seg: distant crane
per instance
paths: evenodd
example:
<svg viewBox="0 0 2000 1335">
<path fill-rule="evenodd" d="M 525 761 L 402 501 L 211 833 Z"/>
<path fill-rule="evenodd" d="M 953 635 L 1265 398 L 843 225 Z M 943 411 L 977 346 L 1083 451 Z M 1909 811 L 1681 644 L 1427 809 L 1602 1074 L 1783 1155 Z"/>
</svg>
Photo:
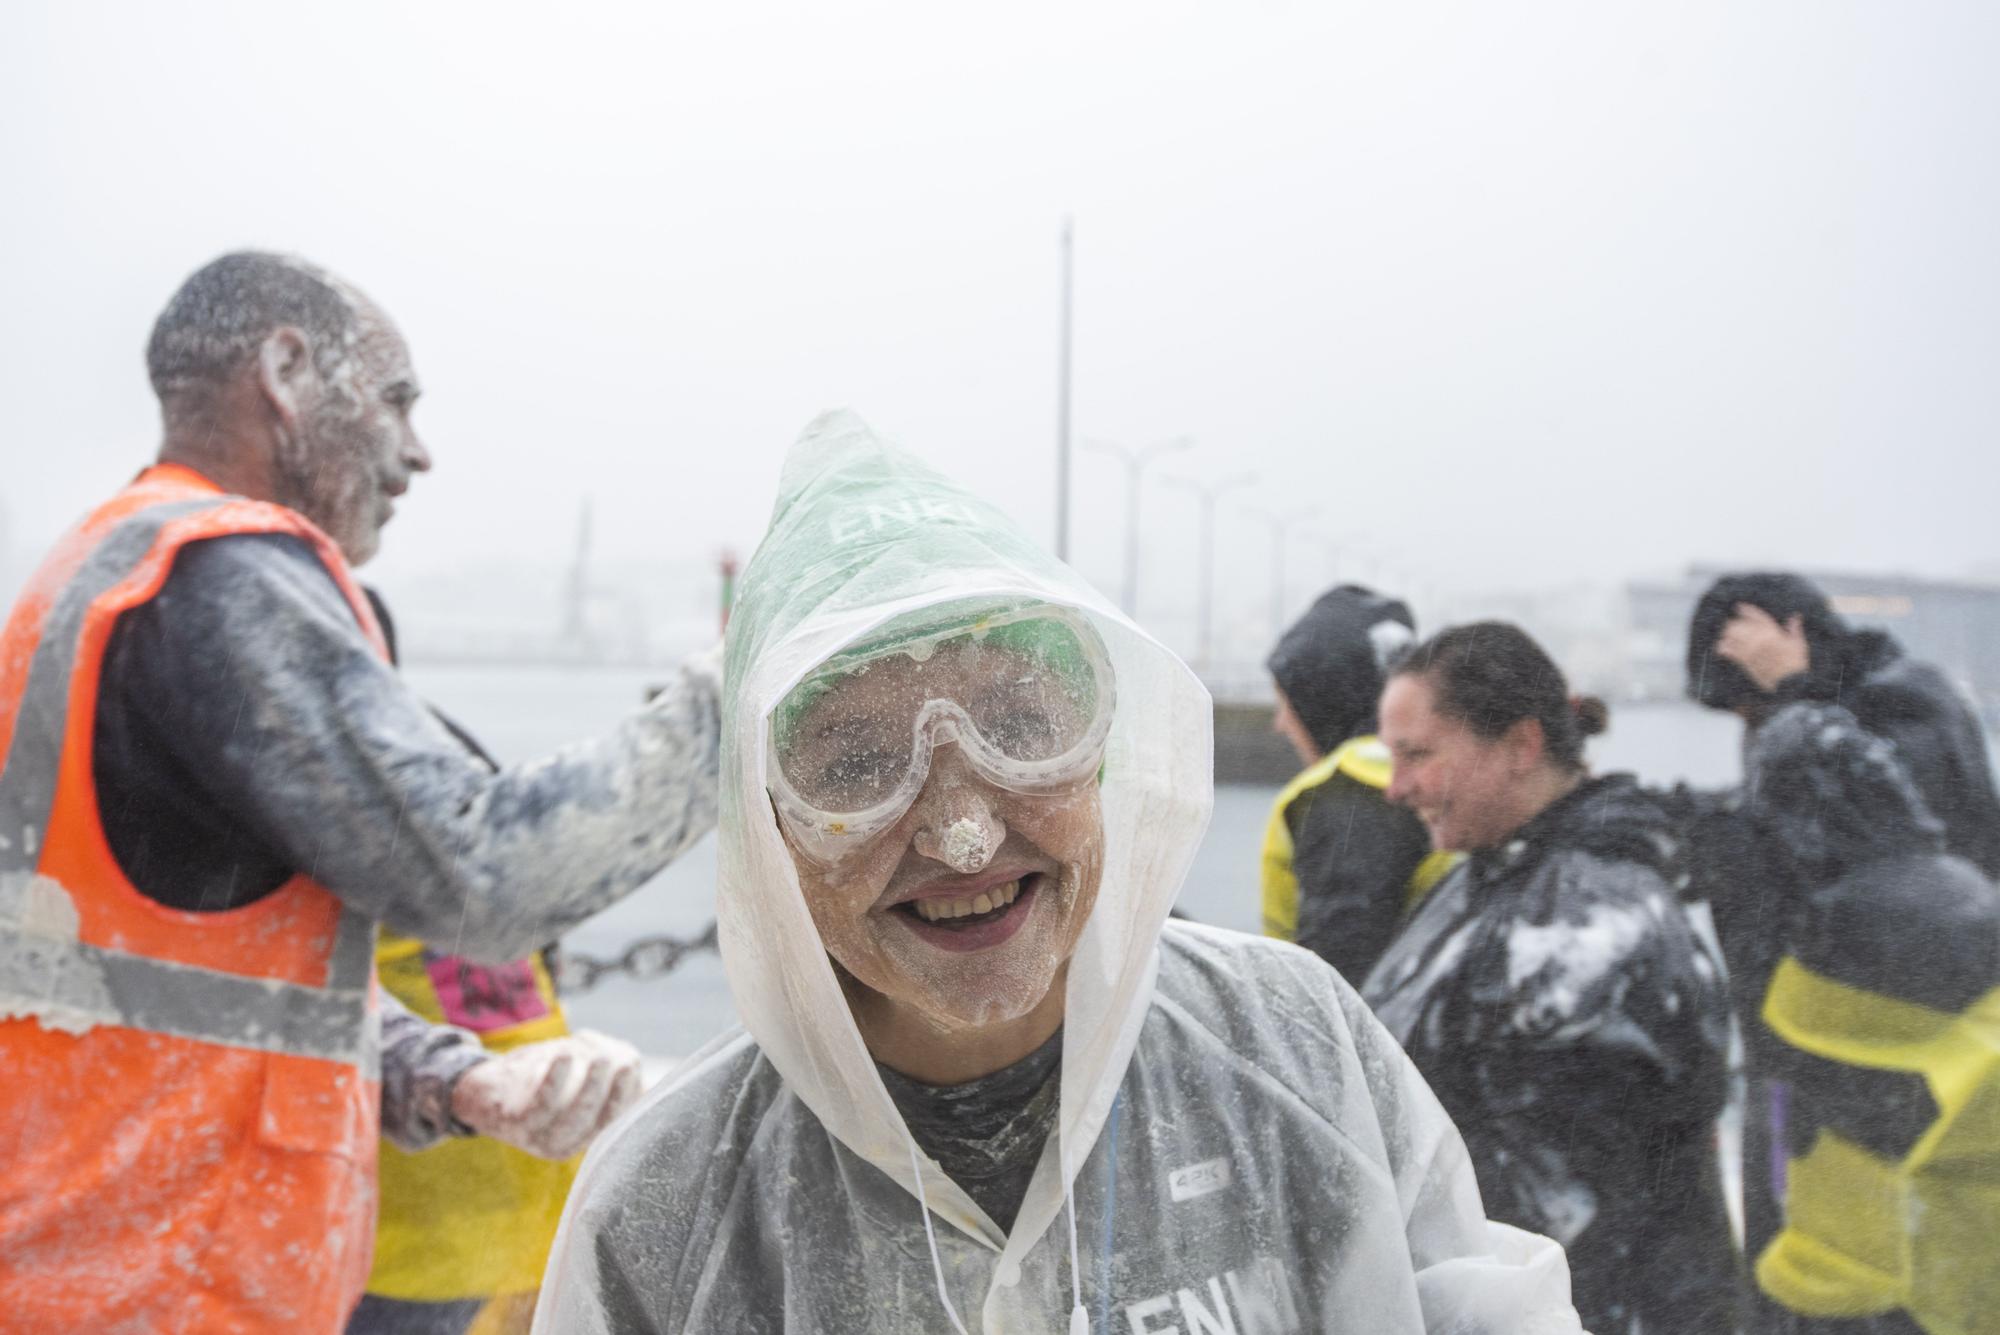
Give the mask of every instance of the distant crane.
<svg viewBox="0 0 2000 1335">
<path fill-rule="evenodd" d="M 574 556 L 564 585 L 562 601 L 562 624 L 558 643 L 566 652 L 583 661 L 597 661 L 602 655 L 600 646 L 590 624 L 589 605 L 593 591 L 590 580 L 590 563 L 593 540 L 593 514 L 591 498 L 586 495 L 581 502 Z"/>
</svg>

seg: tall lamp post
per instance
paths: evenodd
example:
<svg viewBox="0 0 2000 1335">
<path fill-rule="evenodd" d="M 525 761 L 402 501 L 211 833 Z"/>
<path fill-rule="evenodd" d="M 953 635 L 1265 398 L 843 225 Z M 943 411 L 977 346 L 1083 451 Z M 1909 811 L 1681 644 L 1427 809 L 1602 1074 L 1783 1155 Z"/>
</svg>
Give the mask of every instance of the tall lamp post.
<svg viewBox="0 0 2000 1335">
<path fill-rule="evenodd" d="M 1308 534 L 1309 539 L 1325 554 L 1327 575 L 1324 582 L 1329 586 L 1351 583 L 1367 586 L 1371 583 L 1365 572 L 1368 568 L 1368 558 L 1358 550 L 1319 534 Z"/>
<path fill-rule="evenodd" d="M 1249 512 L 1264 520 L 1272 529 L 1273 549 L 1272 643 L 1285 631 L 1286 555 L 1289 534 L 1294 527 L 1317 513 L 1318 506 L 1309 506 L 1281 513 L 1256 509 Z"/>
<path fill-rule="evenodd" d="M 1063 220 L 1060 249 L 1061 272 L 1057 404 L 1057 464 L 1055 552 L 1058 560 L 1067 562 L 1069 554 L 1069 521 L 1070 499 L 1072 330 L 1073 291 L 1073 217 L 1066 215 Z"/>
<path fill-rule="evenodd" d="M 1227 492 L 1254 483 L 1256 474 L 1245 472 L 1210 483 L 1186 477 L 1173 476 L 1165 479 L 1171 484 L 1195 493 L 1200 503 L 1199 554 L 1197 671 L 1206 676 L 1214 670 L 1213 641 L 1213 601 L 1215 570 L 1215 519 L 1218 500 Z"/>
<path fill-rule="evenodd" d="M 1085 448 L 1115 455 L 1124 461 L 1127 472 L 1127 504 L 1125 565 L 1121 604 L 1128 617 L 1137 619 L 1137 588 L 1139 553 L 1139 518 L 1142 475 L 1147 465 L 1162 455 L 1191 448 L 1194 442 L 1188 437 L 1178 437 L 1133 449 L 1110 441 L 1088 440 L 1081 442 Z"/>
</svg>

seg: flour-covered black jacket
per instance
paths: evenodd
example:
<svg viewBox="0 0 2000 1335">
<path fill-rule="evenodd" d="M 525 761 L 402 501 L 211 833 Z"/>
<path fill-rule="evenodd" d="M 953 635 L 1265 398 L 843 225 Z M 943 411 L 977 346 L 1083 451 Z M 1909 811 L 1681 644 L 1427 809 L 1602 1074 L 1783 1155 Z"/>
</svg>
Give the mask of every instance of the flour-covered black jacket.
<svg viewBox="0 0 2000 1335">
<path fill-rule="evenodd" d="M 1801 703 L 1838 707 L 1869 733 L 1889 741 L 1925 807 L 1943 826 L 1946 851 L 1972 862 L 1991 876 L 2000 875 L 2000 807 L 1982 728 L 1970 705 L 1939 668 L 1909 657 L 1892 637 L 1877 630 L 1852 631 L 1841 644 L 1838 659 L 1829 672 L 1816 668 L 1780 682 L 1771 699 L 1779 707 Z M 1746 755 L 1746 769 L 1757 762 L 1755 755 Z M 1747 750 L 1758 748 L 1753 737 Z"/>
<path fill-rule="evenodd" d="M 1467 1141 L 1490 1216 L 1555 1237 L 1569 1249 L 1577 1311 L 1595 1335 L 1728 1330 L 1735 1262 L 1717 1172 L 1712 1131 L 1725 1096 L 1727 1007 L 1718 968 L 1693 933 L 1673 886 L 1677 848 L 1663 809 L 1623 775 L 1589 780 L 1524 826 L 1503 847 L 1474 854 L 1433 891 L 1367 981 L 1363 994 L 1417 1064 Z"/>
</svg>

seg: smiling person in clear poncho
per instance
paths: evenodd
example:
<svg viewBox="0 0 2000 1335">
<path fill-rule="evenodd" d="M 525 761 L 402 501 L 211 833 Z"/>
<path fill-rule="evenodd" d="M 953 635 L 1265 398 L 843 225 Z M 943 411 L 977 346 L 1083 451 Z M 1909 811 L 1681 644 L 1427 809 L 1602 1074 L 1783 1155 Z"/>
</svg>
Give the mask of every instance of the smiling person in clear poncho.
<svg viewBox="0 0 2000 1335">
<path fill-rule="evenodd" d="M 745 574 L 729 637 L 725 695 L 719 906 L 722 952 L 744 1028 L 699 1052 L 597 1145 L 574 1191 L 546 1278 L 537 1331 L 1369 1332 L 1537 1335 L 1577 1331 L 1562 1252 L 1547 1240 L 1486 1221 L 1462 1142 L 1413 1068 L 1333 970 L 1293 946 L 1165 920 L 1207 821 L 1211 799 L 1210 702 L 1188 670 L 993 509 L 878 439 L 850 414 L 815 421 L 787 461 L 770 532 Z"/>
</svg>

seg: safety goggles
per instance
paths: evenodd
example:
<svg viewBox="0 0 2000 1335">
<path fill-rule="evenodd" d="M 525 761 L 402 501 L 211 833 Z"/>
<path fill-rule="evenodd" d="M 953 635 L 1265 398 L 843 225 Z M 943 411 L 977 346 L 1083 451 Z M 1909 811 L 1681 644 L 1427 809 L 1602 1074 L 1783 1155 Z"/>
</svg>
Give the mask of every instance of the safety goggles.
<svg viewBox="0 0 2000 1335">
<path fill-rule="evenodd" d="M 975 773 L 998 787 L 1026 795 L 1057 794 L 1094 779 L 1101 766 L 1115 703 L 1113 676 L 1103 641 L 1080 613 L 1046 604 L 987 604 L 926 609 L 889 625 L 824 662 L 788 693 L 773 713 L 768 730 L 768 786 L 776 811 L 795 847 L 822 864 L 836 863 L 900 820 L 922 793 L 935 748 L 954 743 Z"/>
</svg>

